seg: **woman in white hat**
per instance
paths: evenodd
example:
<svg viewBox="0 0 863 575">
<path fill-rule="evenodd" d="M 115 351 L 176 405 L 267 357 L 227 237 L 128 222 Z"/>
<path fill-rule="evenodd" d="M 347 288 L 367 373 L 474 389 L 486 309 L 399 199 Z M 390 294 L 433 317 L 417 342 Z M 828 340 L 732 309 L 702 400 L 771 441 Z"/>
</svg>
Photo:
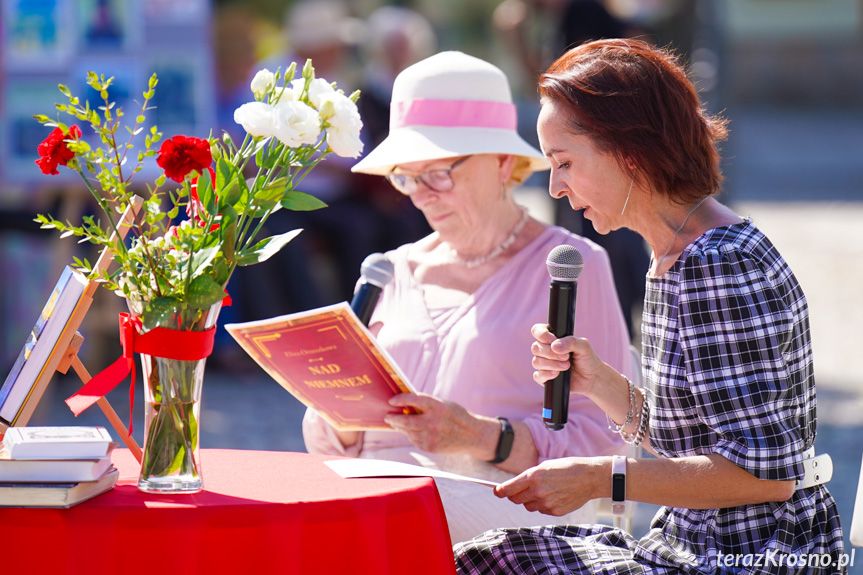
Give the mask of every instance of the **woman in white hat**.
<svg viewBox="0 0 863 575">
<path fill-rule="evenodd" d="M 532 379 L 530 326 L 548 318 L 549 280 L 545 262 L 550 251 L 561 243 L 575 246 L 584 258 L 584 270 L 579 279 L 574 333 L 591 339 L 604 361 L 631 375 L 628 334 L 618 302 L 607 255 L 600 247 L 563 229 L 535 221 L 514 199 L 510 188 L 536 170 L 549 168 L 544 156 L 517 135 L 515 110 L 506 76 L 494 65 L 459 52 L 442 52 L 407 68 L 394 81 L 389 136 L 352 170 L 385 176 L 422 211 L 434 233 L 387 254 L 395 267 L 394 280 L 385 287 L 369 326 L 420 393 L 398 395 L 390 404 L 415 407 L 421 414 L 388 416 L 394 431 L 337 432 L 310 409 L 303 422 L 305 443 L 310 452 L 404 461 L 500 482 L 552 457 L 619 454 L 623 445 L 609 429 L 606 417 L 595 405 L 572 396 L 567 427 L 559 431 L 547 430 L 542 420 L 543 394 Z M 487 487 L 470 483 L 438 481 L 454 542 L 465 540 L 489 528 L 540 524 L 545 518 L 496 497 Z M 596 508 L 588 506 L 564 520 L 593 521 Z"/>
</svg>

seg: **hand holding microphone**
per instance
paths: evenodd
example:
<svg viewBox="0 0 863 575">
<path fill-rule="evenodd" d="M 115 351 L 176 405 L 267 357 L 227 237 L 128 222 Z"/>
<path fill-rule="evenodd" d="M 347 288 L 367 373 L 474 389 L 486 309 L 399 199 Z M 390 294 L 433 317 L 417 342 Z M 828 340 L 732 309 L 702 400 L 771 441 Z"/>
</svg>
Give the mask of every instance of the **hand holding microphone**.
<svg viewBox="0 0 863 575">
<path fill-rule="evenodd" d="M 371 316 L 378 302 L 383 287 L 391 281 L 394 273 L 394 267 L 392 263 L 383 253 L 373 253 L 366 257 L 361 266 L 360 285 L 351 302 L 351 307 L 363 324 L 368 327 Z"/>
<path fill-rule="evenodd" d="M 556 247 L 550 252 L 546 262 L 548 272 L 551 278 L 548 318 L 548 330 L 559 338 L 573 335 L 577 285 L 577 280 L 583 268 L 583 257 L 574 246 L 564 244 Z M 562 430 L 568 419 L 568 408 L 570 389 L 570 370 L 565 370 L 552 380 L 545 382 L 543 412 L 543 420 L 547 428 L 553 430 Z"/>
</svg>

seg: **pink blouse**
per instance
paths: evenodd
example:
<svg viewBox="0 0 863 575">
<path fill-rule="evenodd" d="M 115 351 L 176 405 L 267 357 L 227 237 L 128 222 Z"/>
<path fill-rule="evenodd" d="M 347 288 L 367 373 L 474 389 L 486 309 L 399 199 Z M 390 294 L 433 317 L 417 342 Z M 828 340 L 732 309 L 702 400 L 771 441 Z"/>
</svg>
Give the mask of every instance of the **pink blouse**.
<svg viewBox="0 0 863 575">
<path fill-rule="evenodd" d="M 617 435 L 608 430 L 605 414 L 587 398 L 576 394 L 571 395 L 566 427 L 559 431 L 547 430 L 542 420 L 543 388 L 532 380 L 531 325 L 548 321 L 549 278 L 545 263 L 550 250 L 563 243 L 575 246 L 583 256 L 585 266 L 578 280 L 575 327 L 575 335 L 588 338 L 601 358 L 623 374 L 632 375 L 629 337 L 618 302 L 608 257 L 602 247 L 558 227 L 549 227 L 481 285 L 465 302 L 433 320 L 423 298 L 423 289 L 410 272 L 407 258 L 408 244 L 388 253 L 395 267 L 394 280 L 384 289 L 370 324 L 382 323 L 377 339 L 390 354 L 417 390 L 459 404 L 475 414 L 523 421 L 530 430 L 541 461 L 566 456 L 604 455 L 621 452 L 621 443 Z M 390 431 L 366 431 L 357 444 L 345 449 L 326 422 L 313 411 L 308 409 L 302 425 L 308 452 L 376 458 L 375 452 L 412 445 L 404 434 Z"/>
</svg>

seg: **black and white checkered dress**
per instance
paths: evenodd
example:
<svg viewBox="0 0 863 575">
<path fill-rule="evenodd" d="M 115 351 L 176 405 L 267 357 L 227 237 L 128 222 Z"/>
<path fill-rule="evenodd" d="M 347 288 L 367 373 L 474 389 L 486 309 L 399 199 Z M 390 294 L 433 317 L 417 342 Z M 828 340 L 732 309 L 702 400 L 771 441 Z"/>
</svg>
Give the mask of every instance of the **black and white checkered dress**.
<svg viewBox="0 0 863 575">
<path fill-rule="evenodd" d="M 680 457 L 718 453 L 762 480 L 794 480 L 802 477 L 802 455 L 815 441 L 815 398 L 807 303 L 798 282 L 776 248 L 750 221 L 709 231 L 690 245 L 666 275 L 648 278 L 642 327 L 645 385 L 653 394 L 650 428 L 650 443 L 662 457 Z M 788 501 L 706 510 L 661 507 L 647 535 L 638 541 L 625 532 L 602 526 L 549 527 L 490 531 L 455 548 L 458 572 L 474 574 L 509 573 L 697 574 L 730 573 L 787 574 L 844 573 L 840 559 L 844 547 L 836 505 L 824 485 L 797 491 Z"/>
</svg>

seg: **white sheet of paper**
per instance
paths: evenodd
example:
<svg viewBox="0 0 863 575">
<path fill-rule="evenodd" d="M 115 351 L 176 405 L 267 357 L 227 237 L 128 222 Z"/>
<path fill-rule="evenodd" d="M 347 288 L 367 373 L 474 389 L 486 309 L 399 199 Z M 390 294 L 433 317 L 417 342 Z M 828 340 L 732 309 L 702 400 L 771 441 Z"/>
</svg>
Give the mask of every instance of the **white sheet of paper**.
<svg viewBox="0 0 863 575">
<path fill-rule="evenodd" d="M 422 477 L 427 476 L 431 477 L 467 481 L 493 487 L 499 484 L 494 482 L 439 470 L 405 463 L 383 460 L 354 458 L 356 459 L 346 459 L 325 461 L 325 464 L 342 477 L 346 478 L 369 477 Z"/>
</svg>

